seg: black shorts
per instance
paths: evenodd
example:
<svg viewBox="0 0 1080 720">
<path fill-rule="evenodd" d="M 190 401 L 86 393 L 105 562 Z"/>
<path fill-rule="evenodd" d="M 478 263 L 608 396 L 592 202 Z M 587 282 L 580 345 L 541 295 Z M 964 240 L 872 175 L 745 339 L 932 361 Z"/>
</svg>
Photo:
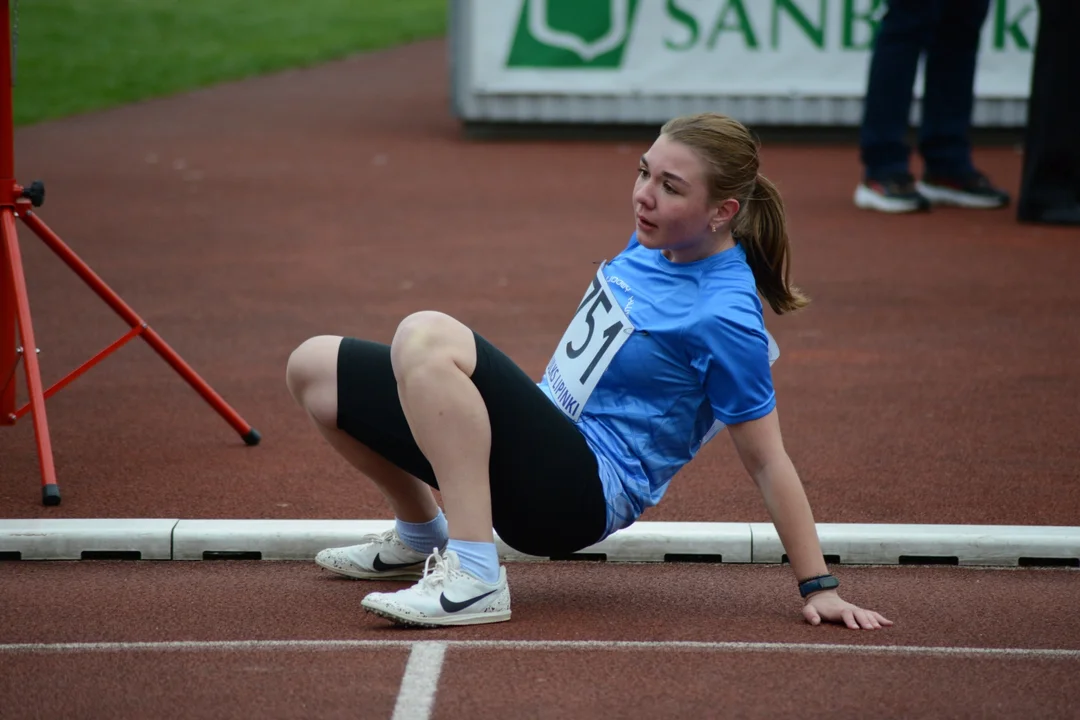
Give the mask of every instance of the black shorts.
<svg viewBox="0 0 1080 720">
<path fill-rule="evenodd" d="M 568 555 L 599 541 L 606 528 L 606 506 L 596 458 L 579 430 L 513 361 L 475 332 L 477 363 L 472 378 L 486 404 L 492 428 L 490 464 L 490 487 L 494 530 L 507 545 L 524 554 L 552 557 Z M 435 473 L 414 440 L 399 401 L 389 345 L 347 337 L 340 344 L 337 365 L 338 428 L 400 468 L 438 489 Z"/>
</svg>

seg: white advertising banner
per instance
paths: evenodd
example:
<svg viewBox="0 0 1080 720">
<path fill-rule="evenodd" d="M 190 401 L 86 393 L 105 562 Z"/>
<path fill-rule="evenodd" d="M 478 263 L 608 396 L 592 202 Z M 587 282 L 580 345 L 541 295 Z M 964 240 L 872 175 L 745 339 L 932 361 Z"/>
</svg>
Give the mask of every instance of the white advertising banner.
<svg viewBox="0 0 1080 720">
<path fill-rule="evenodd" d="M 471 0 L 469 14 L 471 89 L 478 93 L 536 94 L 816 96 L 860 97 L 864 94 L 874 32 L 887 6 L 886 0 Z M 1037 0 L 990 0 L 990 12 L 983 27 L 976 77 L 976 96 L 988 98 L 1025 98 L 1029 93 L 1032 53 L 1038 28 Z M 915 92 L 921 95 L 922 71 L 921 66 Z"/>
</svg>

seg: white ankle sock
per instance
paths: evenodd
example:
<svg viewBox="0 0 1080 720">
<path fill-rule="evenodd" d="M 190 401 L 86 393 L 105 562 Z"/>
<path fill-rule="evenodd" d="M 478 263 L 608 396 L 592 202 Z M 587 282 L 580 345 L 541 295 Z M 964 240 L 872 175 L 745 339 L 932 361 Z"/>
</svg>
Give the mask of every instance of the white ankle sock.
<svg viewBox="0 0 1080 720">
<path fill-rule="evenodd" d="M 450 539 L 447 545 L 447 550 L 454 550 L 460 558 L 462 571 L 463 570 L 487 583 L 493 584 L 499 580 L 499 559 L 495 543 L 465 541 L 454 539 Z"/>
</svg>

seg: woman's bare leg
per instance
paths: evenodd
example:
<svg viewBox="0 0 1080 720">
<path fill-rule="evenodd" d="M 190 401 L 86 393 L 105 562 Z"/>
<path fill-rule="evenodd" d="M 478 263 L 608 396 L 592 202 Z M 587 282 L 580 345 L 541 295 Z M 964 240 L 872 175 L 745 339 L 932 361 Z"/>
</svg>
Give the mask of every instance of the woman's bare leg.
<svg viewBox="0 0 1080 720">
<path fill-rule="evenodd" d="M 439 510 L 431 488 L 421 480 L 397 467 L 337 427 L 337 365 L 338 349 L 342 338 L 338 336 L 317 336 L 304 342 L 290 355 L 286 372 L 286 383 L 290 392 L 299 405 L 308 413 L 318 431 L 342 457 L 376 484 L 388 501 L 396 518 L 408 523 L 423 523 L 436 518 Z"/>
<path fill-rule="evenodd" d="M 402 406 L 415 440 L 435 471 L 446 511 L 451 539 L 494 544 L 489 478 L 491 430 L 486 404 L 471 379 L 477 361 L 475 340 L 471 330 L 453 318 L 437 312 L 420 312 L 406 318 L 399 326 L 391 346 L 391 357 Z"/>
</svg>

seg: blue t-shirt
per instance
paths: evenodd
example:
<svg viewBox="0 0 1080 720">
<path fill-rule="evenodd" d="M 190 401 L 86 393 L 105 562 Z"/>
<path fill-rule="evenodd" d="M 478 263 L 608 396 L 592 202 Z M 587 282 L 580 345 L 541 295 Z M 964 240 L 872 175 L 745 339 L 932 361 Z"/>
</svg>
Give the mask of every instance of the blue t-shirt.
<svg viewBox="0 0 1080 720">
<path fill-rule="evenodd" d="M 606 536 L 635 522 L 645 509 L 660 502 L 673 476 L 724 426 L 760 418 L 776 407 L 770 366 L 779 353 L 764 325 L 762 306 L 744 251 L 741 245 L 692 263 L 672 263 L 658 251 L 639 245 L 634 234 L 626 248 L 603 268 L 609 287 L 635 329 L 613 359 L 583 407 L 578 426 L 597 457 L 607 504 Z M 554 401 L 546 376 L 537 384 Z"/>
</svg>

